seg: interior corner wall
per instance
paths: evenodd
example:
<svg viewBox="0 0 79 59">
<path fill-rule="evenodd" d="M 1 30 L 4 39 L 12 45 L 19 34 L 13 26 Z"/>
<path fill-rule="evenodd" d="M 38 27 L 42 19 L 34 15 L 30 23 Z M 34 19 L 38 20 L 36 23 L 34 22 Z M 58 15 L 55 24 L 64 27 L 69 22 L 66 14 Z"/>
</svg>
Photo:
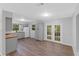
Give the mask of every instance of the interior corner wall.
<svg viewBox="0 0 79 59">
<path fill-rule="evenodd" d="M 61 24 L 62 26 L 61 27 L 61 31 L 62 39 L 61 37 L 62 44 L 66 44 L 67 45 L 72 46 L 73 38 L 72 34 L 73 36 L 72 26 L 72 17 L 68 17 L 64 18 L 56 19 L 54 21 L 52 18 L 52 21 L 48 21 L 44 23 L 46 24 L 44 25 L 51 24 L 52 26 L 56 24 Z M 46 27 L 45 30 L 45 40 L 47 37 L 46 36 L 47 32 L 46 31 Z"/>
</svg>

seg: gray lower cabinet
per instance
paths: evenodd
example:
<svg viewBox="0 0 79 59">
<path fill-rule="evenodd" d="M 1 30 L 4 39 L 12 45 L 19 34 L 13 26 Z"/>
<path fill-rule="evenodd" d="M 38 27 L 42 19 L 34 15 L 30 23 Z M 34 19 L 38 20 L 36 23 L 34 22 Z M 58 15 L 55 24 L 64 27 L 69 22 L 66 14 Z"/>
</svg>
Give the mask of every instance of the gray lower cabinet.
<svg viewBox="0 0 79 59">
<path fill-rule="evenodd" d="M 14 34 L 17 36 L 17 39 L 25 38 L 25 33 L 23 32 L 18 32 Z"/>
<path fill-rule="evenodd" d="M 10 39 L 6 39 L 6 54 L 7 54 L 16 50 L 17 48 L 17 39 L 15 38 L 8 38 Z"/>
</svg>

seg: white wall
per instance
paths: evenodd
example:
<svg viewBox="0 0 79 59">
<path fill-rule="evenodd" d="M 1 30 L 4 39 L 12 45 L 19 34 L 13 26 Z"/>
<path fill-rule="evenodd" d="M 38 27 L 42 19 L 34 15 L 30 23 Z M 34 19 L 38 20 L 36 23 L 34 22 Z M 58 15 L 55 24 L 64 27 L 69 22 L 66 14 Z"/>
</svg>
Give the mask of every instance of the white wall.
<svg viewBox="0 0 79 59">
<path fill-rule="evenodd" d="M 57 24 L 61 24 L 61 32 L 62 38 L 61 39 L 63 44 L 69 45 L 72 46 L 73 39 L 72 34 L 72 17 L 68 17 L 66 18 L 56 19 L 54 20 L 45 22 L 45 25 L 50 24 L 53 26 L 53 25 Z M 45 40 L 46 38 L 46 33 L 47 35 L 46 29 L 45 27 Z"/>
<path fill-rule="evenodd" d="M 0 55 L 2 55 L 2 10 L 0 8 Z"/>
<path fill-rule="evenodd" d="M 77 24 L 76 29 L 77 32 L 76 35 L 77 39 L 76 37 L 77 41 L 77 44 L 76 42 L 77 46 L 77 52 L 79 52 L 79 13 L 76 17 L 76 26 Z"/>
</svg>

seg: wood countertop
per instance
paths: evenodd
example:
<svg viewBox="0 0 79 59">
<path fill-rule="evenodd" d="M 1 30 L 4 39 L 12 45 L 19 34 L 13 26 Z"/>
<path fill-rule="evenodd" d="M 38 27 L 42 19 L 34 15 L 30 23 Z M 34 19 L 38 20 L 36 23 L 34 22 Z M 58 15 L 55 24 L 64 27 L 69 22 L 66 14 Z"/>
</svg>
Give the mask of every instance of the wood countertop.
<svg viewBox="0 0 79 59">
<path fill-rule="evenodd" d="M 7 33 L 5 34 L 6 38 L 7 39 L 16 38 L 17 36 L 12 33 Z"/>
</svg>

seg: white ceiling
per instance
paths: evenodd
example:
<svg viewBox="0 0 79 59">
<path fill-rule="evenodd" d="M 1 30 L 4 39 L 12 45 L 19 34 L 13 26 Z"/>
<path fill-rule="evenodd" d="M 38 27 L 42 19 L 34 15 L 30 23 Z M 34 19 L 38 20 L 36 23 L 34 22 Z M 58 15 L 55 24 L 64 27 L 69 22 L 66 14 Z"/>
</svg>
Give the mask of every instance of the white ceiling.
<svg viewBox="0 0 79 59">
<path fill-rule="evenodd" d="M 78 3 L 47 3 L 46 5 L 46 3 L 42 6 L 38 3 L 11 3 L 1 4 L 0 2 L 0 8 L 3 8 L 5 10 L 11 11 L 17 14 L 19 14 L 23 16 L 28 19 L 33 20 L 42 20 L 49 19 L 60 18 L 72 16 L 72 15 L 74 12 L 76 8 L 77 4 Z M 51 16 L 49 17 L 45 17 L 41 16 L 44 12 L 45 14 L 45 12 L 49 13 Z"/>
</svg>

